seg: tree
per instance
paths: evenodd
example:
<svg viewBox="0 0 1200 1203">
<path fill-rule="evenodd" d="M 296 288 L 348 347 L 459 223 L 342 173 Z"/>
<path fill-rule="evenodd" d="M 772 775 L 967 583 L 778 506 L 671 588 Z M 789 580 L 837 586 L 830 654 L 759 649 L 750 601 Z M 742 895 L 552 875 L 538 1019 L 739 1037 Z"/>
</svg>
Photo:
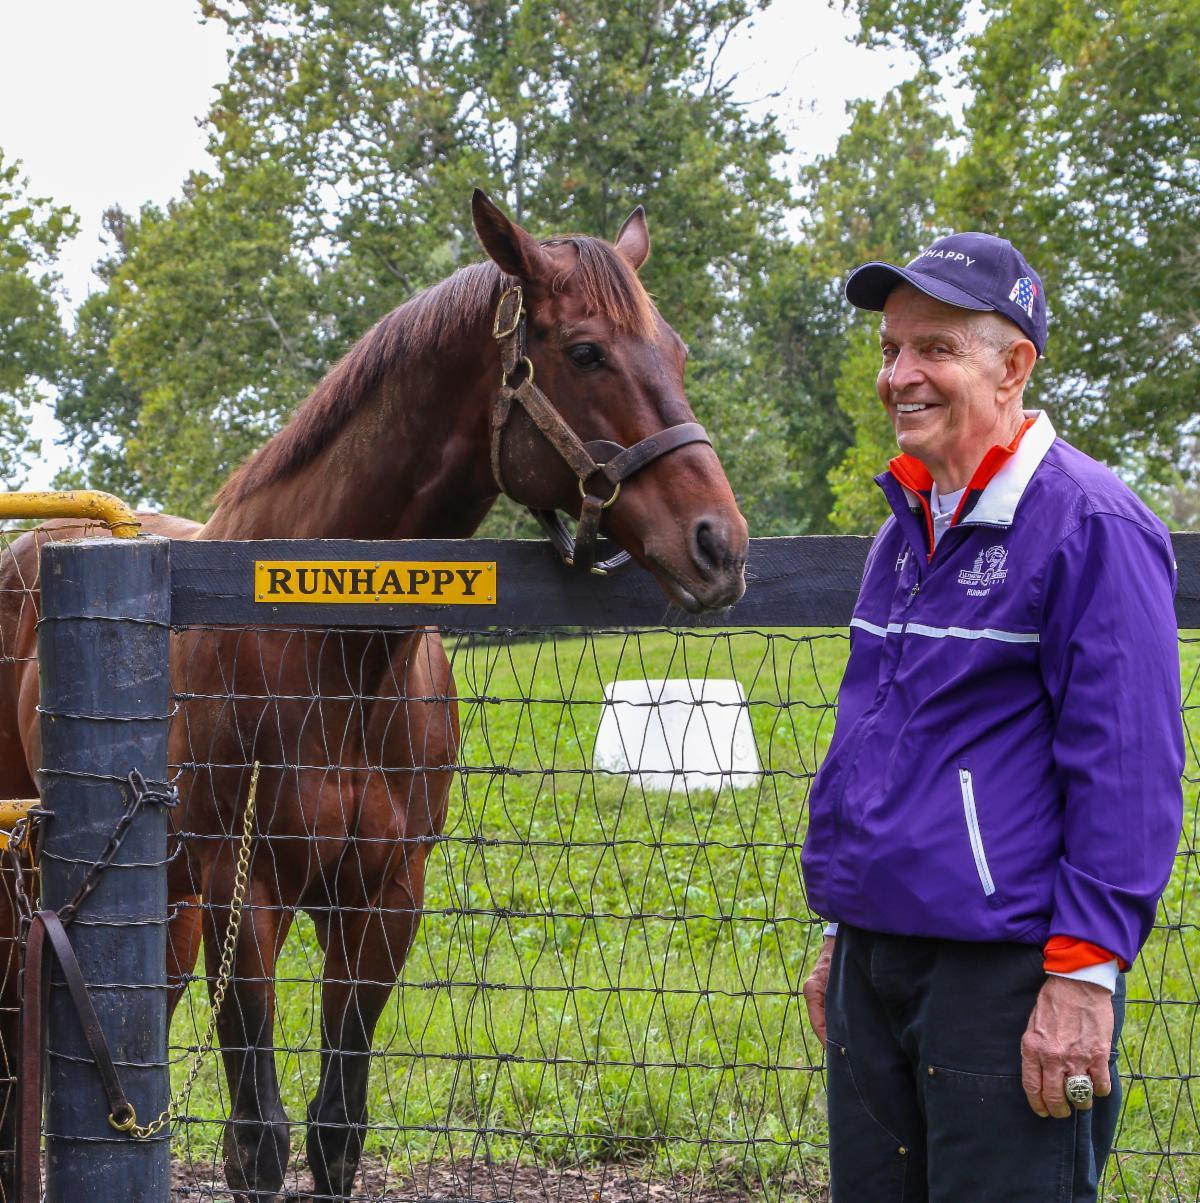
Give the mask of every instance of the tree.
<svg viewBox="0 0 1200 1203">
<path fill-rule="evenodd" d="M 537 234 L 573 229 L 612 236 L 635 203 L 647 204 L 656 250 L 643 274 L 665 315 L 693 347 L 696 407 L 702 420 L 721 424 L 727 359 L 744 340 L 740 314 L 743 285 L 771 255 L 787 190 L 771 168 L 782 143 L 771 122 L 755 123 L 735 104 L 711 51 L 764 0 L 559 0 L 432 0 L 422 3 L 357 0 L 205 0 L 205 14 L 226 23 L 236 42 L 230 73 L 210 116 L 215 172 L 190 179 L 182 197 L 164 211 L 147 209 L 127 224 L 122 259 L 111 278 L 109 354 L 124 386 L 100 424 L 126 448 L 120 471 L 139 481 L 146 498 L 202 518 L 211 493 L 234 464 L 282 423 L 316 379 L 373 321 L 417 290 L 479 256 L 467 204 L 472 185 L 485 185 Z M 738 441 L 728 457 L 736 488 L 761 490 L 760 461 Z M 80 419 L 98 427 L 95 409 L 67 405 L 62 416 L 94 468 L 103 467 Z"/>
<path fill-rule="evenodd" d="M 0 470 L 7 488 L 17 487 L 25 477 L 24 465 L 39 447 L 29 436 L 29 408 L 39 399 L 42 389 L 55 381 L 60 370 L 64 335 L 57 310 L 58 279 L 52 267 L 63 242 L 74 234 L 76 221 L 69 209 L 53 205 L 49 199 L 31 196 L 17 161 L 7 161 L 0 150 Z"/>
<path fill-rule="evenodd" d="M 800 245 L 792 252 L 788 268 L 772 282 L 778 293 L 760 324 L 761 360 L 778 366 L 777 391 L 792 401 L 779 403 L 791 419 L 791 439 L 798 452 L 806 514 L 798 530 L 874 530 L 883 500 L 872 480 L 894 452 L 894 442 L 873 387 L 879 358 L 875 324 L 857 315 L 841 295 L 845 279 L 854 266 L 872 259 L 905 260 L 937 235 L 936 203 L 950 160 L 946 144 L 954 127 L 938 108 L 935 74 L 923 72 L 889 92 L 879 104 L 863 100 L 849 105 L 850 125 L 832 154 L 819 159 L 802 174 L 801 194 L 806 206 Z"/>
<path fill-rule="evenodd" d="M 1195 464 L 1187 449 L 1196 432 L 1195 399 L 1200 383 L 1200 176 L 1200 78 L 1193 69 L 1200 43 L 1200 0 L 1123 0 L 1101 7 L 1079 0 L 1007 0 L 984 7 L 985 22 L 971 33 L 960 0 L 855 0 L 865 41 L 913 48 L 930 63 L 940 55 L 948 78 L 969 95 L 962 128 L 963 147 L 937 196 L 937 220 L 944 229 L 981 229 L 1010 237 L 1042 275 L 1050 310 L 1050 339 L 1035 377 L 1037 402 L 1048 408 L 1060 430 L 1083 449 L 1113 465 L 1153 498 L 1178 485 L 1179 463 Z"/>
<path fill-rule="evenodd" d="M 780 247 L 762 278 L 750 289 L 746 303 L 747 357 L 729 377 L 727 393 L 733 405 L 750 403 L 754 412 L 744 429 L 769 429 L 778 463 L 764 463 L 758 490 L 746 498 L 753 503 L 751 526 L 755 534 L 817 534 L 829 530 L 827 518 L 832 502 L 827 476 L 848 447 L 853 433 L 846 414 L 838 408 L 833 387 L 845 346 L 846 314 L 833 269 L 818 259 L 813 245 Z"/>
<path fill-rule="evenodd" d="M 898 450 L 892 425 L 875 391 L 875 382 L 880 366 L 878 322 L 872 319 L 874 315 L 863 314 L 853 324 L 834 389 L 838 408 L 853 424 L 854 440 L 837 466 L 831 471 L 829 481 L 834 502 L 830 517 L 832 529 L 844 533 L 874 533 L 889 511 L 886 499 L 874 481 Z"/>
</svg>

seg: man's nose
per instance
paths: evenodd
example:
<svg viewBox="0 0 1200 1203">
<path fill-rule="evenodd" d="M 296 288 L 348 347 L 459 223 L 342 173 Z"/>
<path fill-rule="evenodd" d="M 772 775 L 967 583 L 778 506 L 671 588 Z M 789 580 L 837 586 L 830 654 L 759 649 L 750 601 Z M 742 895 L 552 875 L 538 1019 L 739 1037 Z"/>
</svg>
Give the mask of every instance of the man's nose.
<svg viewBox="0 0 1200 1203">
<path fill-rule="evenodd" d="M 894 391 L 901 391 L 919 381 L 921 377 L 919 358 L 912 350 L 901 347 L 892 363 L 889 378 L 890 388 Z"/>
</svg>

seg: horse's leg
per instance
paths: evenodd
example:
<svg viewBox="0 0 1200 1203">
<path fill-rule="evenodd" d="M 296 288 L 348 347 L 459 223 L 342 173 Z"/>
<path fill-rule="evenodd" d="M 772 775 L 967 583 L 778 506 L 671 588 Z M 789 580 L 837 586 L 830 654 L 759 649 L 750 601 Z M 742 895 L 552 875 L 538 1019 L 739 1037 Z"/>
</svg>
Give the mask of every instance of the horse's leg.
<svg viewBox="0 0 1200 1203">
<path fill-rule="evenodd" d="M 443 830 L 452 775 L 446 768 L 456 761 L 459 731 L 449 664 L 437 635 L 421 634 L 397 653 L 390 670 L 400 676 L 376 688 L 376 694 L 386 695 L 394 686 L 403 708 L 376 703 L 366 729 L 366 749 L 382 748 L 383 763 L 428 768 L 391 779 L 381 775 L 368 782 L 359 806 L 356 837 L 340 866 L 330 924 L 326 932 L 322 1001 L 322 1061 L 318 1092 L 309 1105 L 306 1149 L 317 1196 L 344 1198 L 350 1191 L 362 1152 L 367 1120 L 367 1089 L 373 1033 L 406 959 L 419 922 L 424 899 L 428 837 Z M 397 780 L 407 782 L 407 790 L 396 791 Z"/>
<path fill-rule="evenodd" d="M 172 912 L 168 924 L 167 970 L 168 999 L 168 1025 L 186 989 L 197 961 L 202 935 L 204 910 L 201 897 L 192 895 L 172 899 L 170 906 Z"/>
<path fill-rule="evenodd" d="M 314 1198 L 341 1199 L 349 1195 L 362 1153 L 367 1121 L 367 1090 L 372 1040 L 376 1026 L 406 958 L 418 925 L 423 898 L 427 844 L 411 845 L 391 878 L 366 910 L 336 911 L 328 930 L 322 990 L 322 1054 L 319 1087 L 309 1106 L 306 1151 L 314 1181 Z"/>
<path fill-rule="evenodd" d="M 233 975 L 217 1024 L 231 1104 L 223 1142 L 225 1177 L 238 1203 L 274 1203 L 283 1181 L 289 1154 L 288 1120 L 282 1106 L 274 1058 L 273 1039 L 275 993 L 274 974 L 276 956 L 291 923 L 291 911 L 282 909 L 275 889 L 252 876 L 245 900 L 233 963 Z M 217 978 L 223 944 L 231 913 L 232 871 L 216 873 L 204 892 L 208 921 L 205 948 L 207 970 L 213 983 Z M 270 857 L 262 858 L 271 867 Z"/>
<path fill-rule="evenodd" d="M 168 874 L 168 907 L 169 911 L 167 956 L 168 1024 L 186 989 L 197 961 L 203 930 L 204 910 L 199 883 L 204 877 L 203 865 L 192 857 L 202 854 L 183 842 L 178 834 L 173 834 L 171 838 Z"/>
</svg>

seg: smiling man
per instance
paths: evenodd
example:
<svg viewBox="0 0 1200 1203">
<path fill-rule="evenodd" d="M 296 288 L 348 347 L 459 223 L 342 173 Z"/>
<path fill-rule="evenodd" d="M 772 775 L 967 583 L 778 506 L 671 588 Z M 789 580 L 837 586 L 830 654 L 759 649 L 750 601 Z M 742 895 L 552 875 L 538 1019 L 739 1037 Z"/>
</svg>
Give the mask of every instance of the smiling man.
<svg viewBox="0 0 1200 1203">
<path fill-rule="evenodd" d="M 881 313 L 878 389 L 901 451 L 878 481 L 893 511 L 874 540 L 851 626 L 851 646 L 831 749 L 813 785 L 803 864 L 810 905 L 829 921 L 824 947 L 804 990 L 811 1022 L 826 1046 L 833 1203 L 1078 1201 L 1094 1199 L 1120 1107 L 1114 1054 L 1123 1011 L 1123 977 L 1144 942 L 1171 870 L 1181 825 L 1183 752 L 1172 547 L 1165 527 L 1110 471 L 1056 437 L 1048 415 L 1023 410 L 1023 393 L 1046 342 L 1046 298 L 1038 275 L 1007 240 L 966 232 L 937 241 L 904 267 L 877 262 L 856 269 L 845 286 L 851 304 Z"/>
</svg>

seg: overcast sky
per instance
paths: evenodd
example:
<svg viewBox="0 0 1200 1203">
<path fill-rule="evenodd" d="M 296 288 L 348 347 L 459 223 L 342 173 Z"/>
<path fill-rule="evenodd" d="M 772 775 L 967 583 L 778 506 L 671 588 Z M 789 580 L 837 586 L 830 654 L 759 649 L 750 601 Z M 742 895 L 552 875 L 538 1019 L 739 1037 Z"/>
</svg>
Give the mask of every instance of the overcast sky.
<svg viewBox="0 0 1200 1203">
<path fill-rule="evenodd" d="M 113 202 L 134 210 L 145 201 L 166 202 L 190 171 L 206 164 L 205 134 L 198 124 L 225 69 L 227 42 L 222 25 L 200 21 L 196 0 L 0 0 L 0 145 L 7 157 L 20 159 L 35 193 L 70 206 L 82 220 L 80 233 L 63 255 L 61 271 L 70 300 L 77 305 L 96 284 L 90 269 L 101 253 L 99 216 Z M 721 61 L 738 76 L 737 91 L 758 112 L 775 111 L 798 162 L 831 149 L 845 126 L 846 100 L 864 96 L 878 97 L 908 74 L 911 64 L 848 44 L 853 22 L 825 0 L 777 0 L 730 42 Z M 46 459 L 34 469 L 26 487 L 44 487 L 63 456 L 48 445 Z M 48 413 L 39 415 L 38 430 L 49 445 L 55 426 Z"/>
</svg>

